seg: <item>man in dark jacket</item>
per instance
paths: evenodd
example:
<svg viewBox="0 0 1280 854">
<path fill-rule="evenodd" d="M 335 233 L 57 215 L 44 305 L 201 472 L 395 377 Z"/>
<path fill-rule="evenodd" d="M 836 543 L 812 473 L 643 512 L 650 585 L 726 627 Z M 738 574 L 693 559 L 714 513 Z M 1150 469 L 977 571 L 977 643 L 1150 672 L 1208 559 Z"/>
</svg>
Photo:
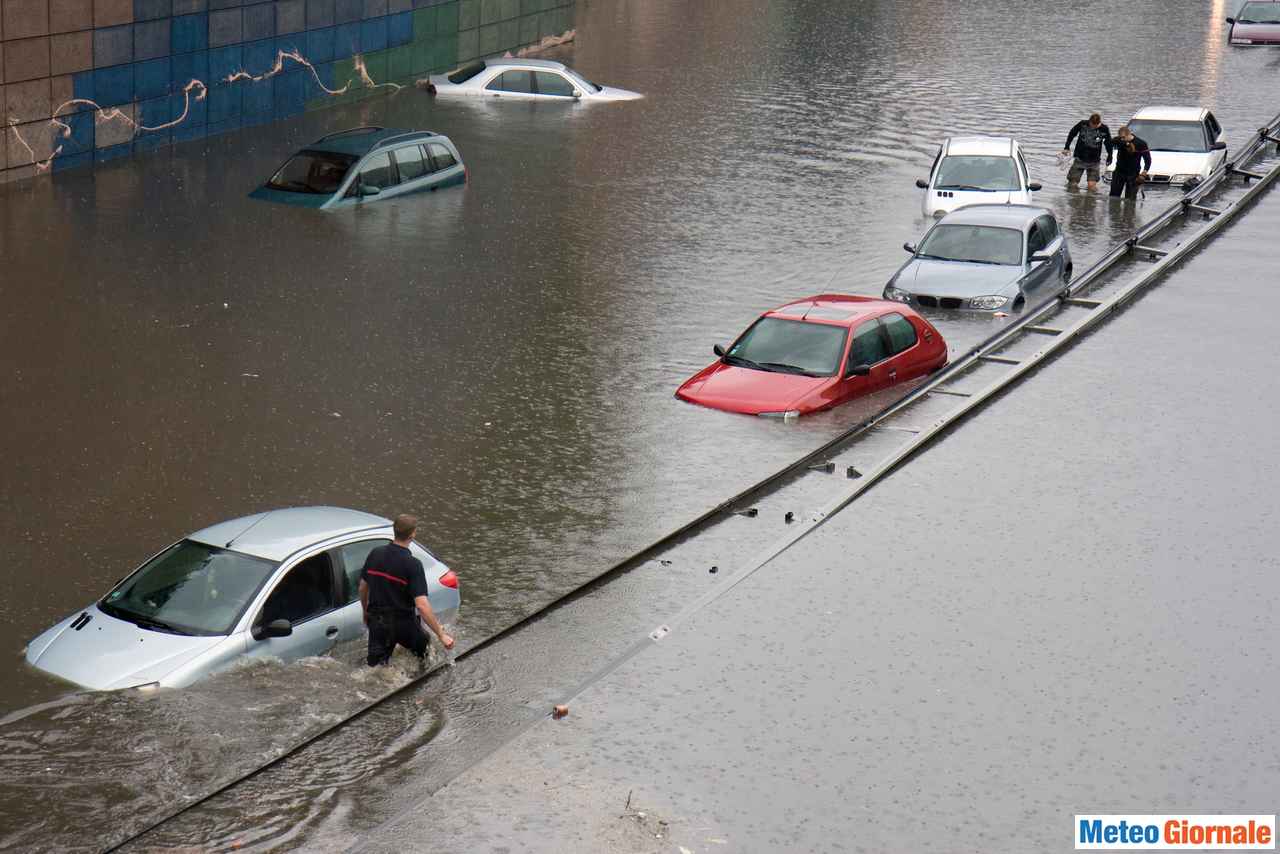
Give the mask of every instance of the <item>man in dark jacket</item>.
<svg viewBox="0 0 1280 854">
<path fill-rule="evenodd" d="M 1063 151 L 1064 155 L 1069 154 L 1073 139 L 1076 143 L 1073 162 L 1068 173 L 1068 186 L 1077 186 L 1082 174 L 1087 172 L 1088 178 L 1087 185 L 1089 190 L 1095 191 L 1100 177 L 1102 152 L 1105 147 L 1108 165 L 1111 161 L 1113 144 L 1110 130 L 1101 120 L 1100 114 L 1094 112 L 1088 119 L 1078 122 L 1070 131 Z"/>
<path fill-rule="evenodd" d="M 427 596 L 427 584 L 423 564 L 409 551 L 417 526 L 417 518 L 404 513 L 394 520 L 393 541 L 370 552 L 361 571 L 358 592 L 369 631 L 367 663 L 371 666 L 386 664 L 397 645 L 404 646 L 420 658 L 424 657 L 428 646 L 428 639 L 419 624 L 418 617 L 437 636 L 446 650 L 454 646 L 454 639 L 444 631 L 433 612 Z"/>
<path fill-rule="evenodd" d="M 1122 193 L 1129 199 L 1136 199 L 1139 182 L 1145 181 L 1151 165 L 1151 155 L 1147 143 L 1132 133 L 1127 125 L 1120 128 L 1118 135 L 1112 142 L 1116 151 L 1116 165 L 1112 178 L 1110 196 L 1119 198 Z"/>
</svg>

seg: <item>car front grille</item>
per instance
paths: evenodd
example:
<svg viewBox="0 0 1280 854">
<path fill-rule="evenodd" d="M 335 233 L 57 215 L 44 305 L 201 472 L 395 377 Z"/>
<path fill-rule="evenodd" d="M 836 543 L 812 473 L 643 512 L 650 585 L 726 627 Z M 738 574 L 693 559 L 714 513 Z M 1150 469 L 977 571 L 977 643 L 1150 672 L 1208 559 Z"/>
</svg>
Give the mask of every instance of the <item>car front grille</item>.
<svg viewBox="0 0 1280 854">
<path fill-rule="evenodd" d="M 938 297 L 930 295 L 916 295 L 916 299 L 919 305 L 930 308 L 958 309 L 963 307 L 965 301 L 961 298 L 949 297 Z"/>
<path fill-rule="evenodd" d="M 937 300 L 934 296 L 918 295 L 916 297 L 918 303 L 923 307 L 936 308 L 938 304 Z"/>
<path fill-rule="evenodd" d="M 1148 177 L 1148 181 L 1154 183 L 1168 183 L 1170 179 L 1169 175 L 1150 174 Z"/>
</svg>

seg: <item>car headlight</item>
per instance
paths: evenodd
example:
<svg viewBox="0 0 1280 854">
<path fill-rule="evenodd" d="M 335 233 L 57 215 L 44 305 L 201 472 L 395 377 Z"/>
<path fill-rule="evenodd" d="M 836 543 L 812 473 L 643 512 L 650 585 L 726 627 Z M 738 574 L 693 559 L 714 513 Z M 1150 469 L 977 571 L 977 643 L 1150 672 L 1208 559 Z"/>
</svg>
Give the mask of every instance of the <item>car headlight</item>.
<svg viewBox="0 0 1280 854">
<path fill-rule="evenodd" d="M 799 414 L 800 414 L 798 410 L 786 410 L 788 411 L 764 412 L 758 413 L 760 417 L 773 418 L 779 418 L 787 420 L 798 418 Z"/>
<path fill-rule="evenodd" d="M 1175 184 L 1180 184 L 1187 183 L 1193 180 L 1196 180 L 1200 177 L 1196 174 L 1186 173 L 1172 175 L 1170 178 L 1170 183 Z"/>
<path fill-rule="evenodd" d="M 994 295 L 989 295 L 971 298 L 969 301 L 970 308 L 984 310 L 990 310 L 999 309 L 1009 302 L 1009 298 L 1004 296 Z"/>
<path fill-rule="evenodd" d="M 892 286 L 887 286 L 884 290 L 883 297 L 888 300 L 897 301 L 905 303 L 910 302 L 911 294 L 907 292 Z"/>
<path fill-rule="evenodd" d="M 1232 44 L 1253 45 L 1253 40 L 1249 39 L 1237 38 L 1233 38 L 1231 41 Z"/>
</svg>

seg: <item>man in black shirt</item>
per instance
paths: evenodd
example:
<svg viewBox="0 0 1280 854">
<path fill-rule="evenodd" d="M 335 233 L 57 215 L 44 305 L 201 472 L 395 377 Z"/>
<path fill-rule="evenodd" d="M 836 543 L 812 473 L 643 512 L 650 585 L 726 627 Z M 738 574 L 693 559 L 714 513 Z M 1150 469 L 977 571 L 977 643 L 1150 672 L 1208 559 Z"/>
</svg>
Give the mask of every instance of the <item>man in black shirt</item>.
<svg viewBox="0 0 1280 854">
<path fill-rule="evenodd" d="M 422 659 L 425 655 L 429 640 L 419 624 L 417 616 L 436 634 L 445 649 L 452 649 L 455 640 L 443 630 L 434 614 L 427 596 L 427 584 L 423 564 L 408 551 L 416 532 L 417 518 L 403 513 L 393 523 L 394 541 L 370 552 L 361 571 L 358 591 L 369 633 L 368 655 L 367 660 L 369 667 L 386 664 L 398 643 Z"/>
<path fill-rule="evenodd" d="M 1117 151 L 1116 166 L 1112 177 L 1110 197 L 1120 197 L 1123 192 L 1127 199 L 1136 199 L 1139 181 L 1145 179 L 1152 163 L 1148 144 L 1133 133 L 1127 125 L 1120 128 L 1118 135 L 1113 141 Z"/>
<path fill-rule="evenodd" d="M 1096 190 L 1100 176 L 1102 152 L 1105 146 L 1107 154 L 1107 164 L 1111 163 L 1113 144 L 1110 130 L 1101 120 L 1100 114 L 1094 112 L 1088 119 L 1078 122 L 1070 131 L 1063 149 L 1063 155 L 1070 153 L 1072 142 L 1076 141 L 1073 163 L 1068 173 L 1068 185 L 1073 187 L 1078 185 L 1082 173 L 1088 172 L 1087 186 L 1090 191 Z"/>
</svg>

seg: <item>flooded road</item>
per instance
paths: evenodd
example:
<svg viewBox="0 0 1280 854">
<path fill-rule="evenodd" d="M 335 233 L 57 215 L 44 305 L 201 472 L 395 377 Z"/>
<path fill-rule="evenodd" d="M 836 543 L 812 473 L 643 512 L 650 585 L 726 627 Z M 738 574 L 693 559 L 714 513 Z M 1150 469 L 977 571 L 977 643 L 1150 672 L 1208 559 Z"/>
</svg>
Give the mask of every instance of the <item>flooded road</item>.
<svg viewBox="0 0 1280 854">
<path fill-rule="evenodd" d="M 1062 219 L 1079 270 L 1165 201 L 1153 190 L 1135 209 L 1064 189 L 1054 159 L 1071 124 L 1097 109 L 1114 128 L 1144 103 L 1202 104 L 1215 110 L 1234 148 L 1279 108 L 1272 91 L 1280 53 L 1226 48 L 1223 2 L 1130 3 L 1131 30 L 1118 29 L 1107 8 L 1061 5 L 1029 14 L 1023 2 L 728 2 L 697 5 L 596 0 L 577 9 L 578 42 L 560 55 L 592 78 L 647 93 L 637 104 L 581 106 L 435 102 L 416 90 L 47 180 L 0 187 L 0 359 L 0 542 L 6 544 L 0 646 L 12 651 L 0 696 L 0 758 L 0 847 L 62 848 L 86 842 L 84 817 L 145 816 L 258 761 L 397 684 L 409 671 L 372 675 L 358 667 L 359 650 L 287 667 L 267 664 L 223 674 L 189 691 L 146 699 L 77 696 L 24 667 L 17 653 L 39 631 L 100 595 L 141 560 L 182 534 L 221 519 L 281 506 L 327 503 L 389 514 L 411 509 L 425 521 L 420 537 L 462 576 L 464 604 L 457 635 L 465 648 L 865 417 L 883 398 L 789 425 L 692 408 L 670 395 L 761 310 L 798 296 L 830 290 L 876 295 L 925 226 L 914 180 L 925 175 L 941 137 L 954 133 L 1011 133 L 1022 141 L 1043 202 Z M 298 146 L 336 128 L 368 123 L 437 129 L 454 139 L 472 171 L 468 187 L 325 215 L 251 202 L 245 195 Z M 369 777 L 440 733 L 442 716 L 379 716 L 388 751 L 350 757 L 332 785 Z M 480 682 L 452 686 L 449 721 L 484 715 L 489 687 Z M 995 321 L 934 318 L 955 352 L 986 336 Z M 53 790 L 62 796 L 31 821 L 31 793 Z M 680 597 L 667 580 L 634 595 Z"/>
</svg>

